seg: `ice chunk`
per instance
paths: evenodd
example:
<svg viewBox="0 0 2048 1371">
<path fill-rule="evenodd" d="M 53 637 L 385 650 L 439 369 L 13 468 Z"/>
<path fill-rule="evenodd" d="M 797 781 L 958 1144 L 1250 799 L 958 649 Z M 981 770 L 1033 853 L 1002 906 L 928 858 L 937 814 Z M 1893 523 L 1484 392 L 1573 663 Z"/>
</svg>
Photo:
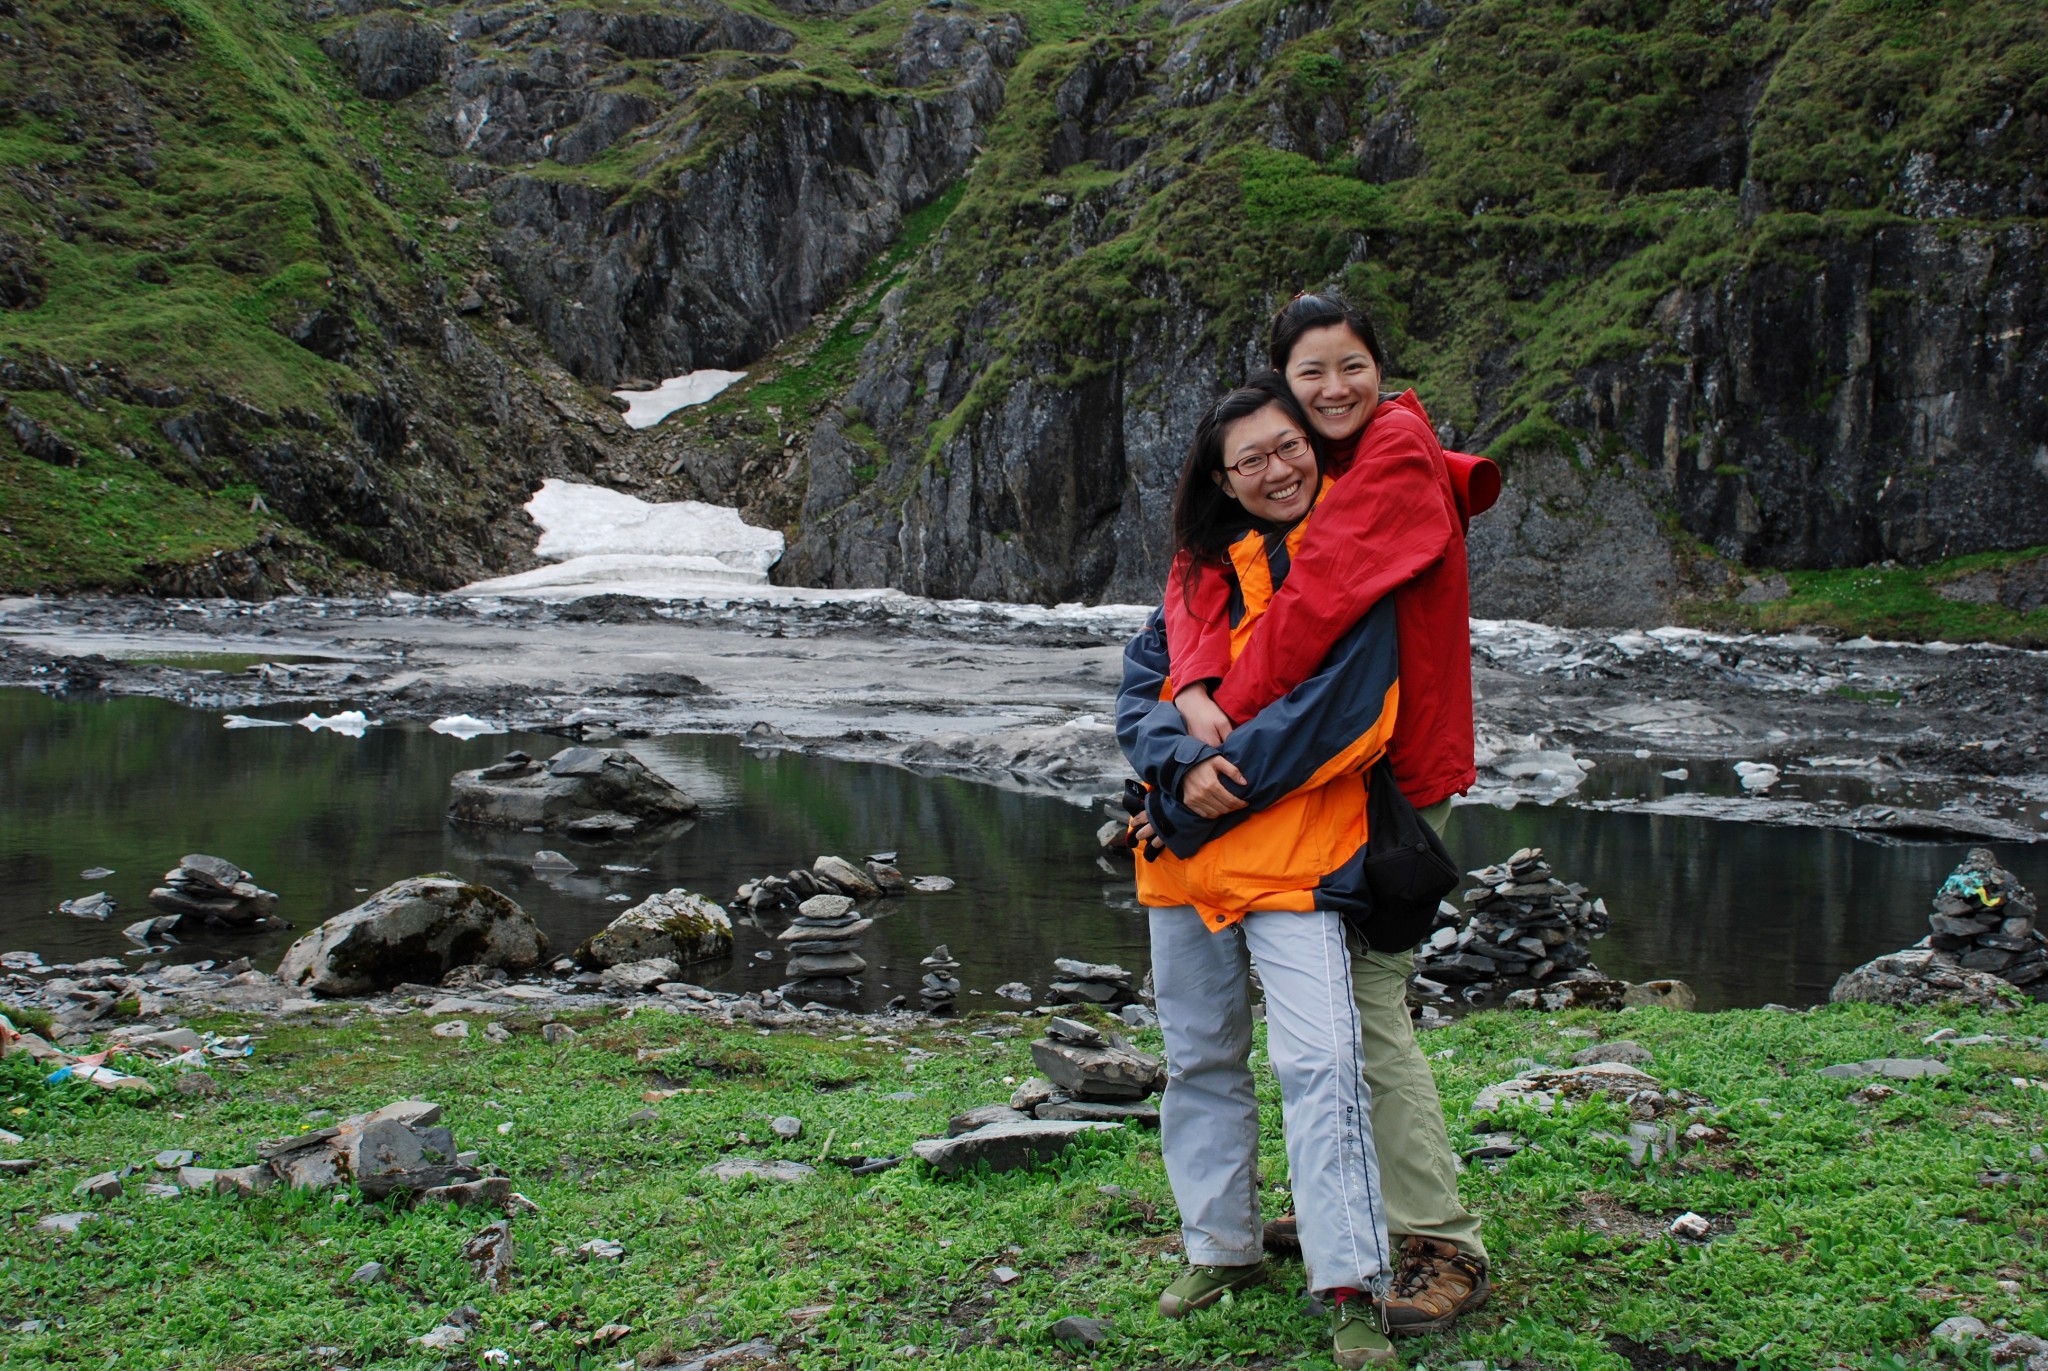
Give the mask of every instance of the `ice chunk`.
<svg viewBox="0 0 2048 1371">
<path fill-rule="evenodd" d="M 503 725 L 480 719 L 465 713 L 436 720 L 429 725 L 431 731 L 463 739 L 468 739 L 480 736 L 502 734 L 508 731 Z"/>
<path fill-rule="evenodd" d="M 287 728 L 292 726 L 291 721 L 268 719 L 237 714 L 229 714 L 224 717 L 224 728 L 231 730 L 237 730 L 274 727 Z"/>
<path fill-rule="evenodd" d="M 362 738 L 374 723 L 361 710 L 348 710 L 329 716 L 321 716 L 316 713 L 310 713 L 296 721 L 297 725 L 314 732 L 328 731 L 354 738 Z"/>
<path fill-rule="evenodd" d="M 612 392 L 614 396 L 627 402 L 628 407 L 624 419 L 629 428 L 640 429 L 650 427 L 677 410 L 707 402 L 731 385 L 744 378 L 745 372 L 706 369 L 668 378 L 652 389 L 644 391 L 623 390 Z"/>
</svg>

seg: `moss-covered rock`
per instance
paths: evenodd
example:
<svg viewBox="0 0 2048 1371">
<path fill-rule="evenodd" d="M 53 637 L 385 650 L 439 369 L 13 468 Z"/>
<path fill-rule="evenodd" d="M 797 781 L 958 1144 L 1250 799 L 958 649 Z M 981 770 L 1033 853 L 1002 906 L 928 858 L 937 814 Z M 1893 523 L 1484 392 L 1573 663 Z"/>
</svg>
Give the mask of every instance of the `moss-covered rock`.
<svg viewBox="0 0 2048 1371">
<path fill-rule="evenodd" d="M 668 959 L 682 966 L 729 956 L 734 942 L 732 922 L 723 906 L 681 887 L 652 896 L 627 910 L 604 929 L 577 947 L 574 960 L 585 967 L 604 968 L 653 959 Z"/>
</svg>

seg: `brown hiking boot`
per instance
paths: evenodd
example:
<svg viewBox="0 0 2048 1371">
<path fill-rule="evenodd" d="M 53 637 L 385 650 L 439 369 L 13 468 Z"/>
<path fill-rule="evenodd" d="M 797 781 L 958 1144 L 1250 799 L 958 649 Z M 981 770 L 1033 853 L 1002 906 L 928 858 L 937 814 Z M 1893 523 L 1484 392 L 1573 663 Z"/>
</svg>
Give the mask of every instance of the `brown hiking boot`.
<svg viewBox="0 0 2048 1371">
<path fill-rule="evenodd" d="M 1288 1212 L 1263 1226 L 1263 1245 L 1266 1252 L 1286 1256 L 1299 1256 L 1301 1250 L 1296 1215 L 1292 1212 Z"/>
<path fill-rule="evenodd" d="M 1459 1251 L 1453 1244 L 1412 1235 L 1403 1241 L 1401 1264 L 1383 1308 L 1390 1332 L 1405 1336 L 1445 1331 L 1461 1314 L 1481 1307 L 1491 1293 L 1485 1261 Z"/>
</svg>

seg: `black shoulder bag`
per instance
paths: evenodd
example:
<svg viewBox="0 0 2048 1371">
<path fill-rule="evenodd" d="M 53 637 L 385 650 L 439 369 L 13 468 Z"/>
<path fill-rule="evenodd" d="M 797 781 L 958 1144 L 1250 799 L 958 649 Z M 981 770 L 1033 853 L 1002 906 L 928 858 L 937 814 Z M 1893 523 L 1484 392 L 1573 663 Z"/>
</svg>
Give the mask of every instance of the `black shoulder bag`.
<svg viewBox="0 0 2048 1371">
<path fill-rule="evenodd" d="M 1364 862 L 1365 883 L 1371 898 L 1371 911 L 1349 917 L 1353 929 L 1372 951 L 1392 952 L 1412 949 L 1432 927 L 1440 901 L 1457 885 L 1461 874 L 1446 845 L 1402 794 L 1384 758 L 1372 766 L 1368 784 L 1368 832 Z"/>
</svg>

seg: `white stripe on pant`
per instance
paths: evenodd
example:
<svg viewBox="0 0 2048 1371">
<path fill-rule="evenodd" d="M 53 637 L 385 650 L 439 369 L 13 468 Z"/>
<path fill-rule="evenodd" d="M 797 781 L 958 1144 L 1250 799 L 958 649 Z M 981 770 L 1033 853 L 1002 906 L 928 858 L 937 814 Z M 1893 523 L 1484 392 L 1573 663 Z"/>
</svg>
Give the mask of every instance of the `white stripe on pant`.
<svg viewBox="0 0 2048 1371">
<path fill-rule="evenodd" d="M 1233 927 L 1212 934 L 1190 906 L 1148 909 L 1154 984 L 1170 1069 L 1162 1106 L 1162 1150 L 1182 1222 L 1183 1243 L 1189 1263 L 1246 1265 L 1263 1257 L 1256 1175 L 1259 1116 L 1248 1058 L 1252 1033 L 1248 967 L 1256 964 L 1266 997 L 1269 1057 L 1281 1088 L 1287 1156 L 1310 1290 L 1350 1287 L 1384 1295 L 1389 1280 L 1388 1239 L 1371 1126 L 1370 1096 L 1361 1074 L 1349 958 L 1341 918 L 1333 913 L 1254 912 Z"/>
</svg>

